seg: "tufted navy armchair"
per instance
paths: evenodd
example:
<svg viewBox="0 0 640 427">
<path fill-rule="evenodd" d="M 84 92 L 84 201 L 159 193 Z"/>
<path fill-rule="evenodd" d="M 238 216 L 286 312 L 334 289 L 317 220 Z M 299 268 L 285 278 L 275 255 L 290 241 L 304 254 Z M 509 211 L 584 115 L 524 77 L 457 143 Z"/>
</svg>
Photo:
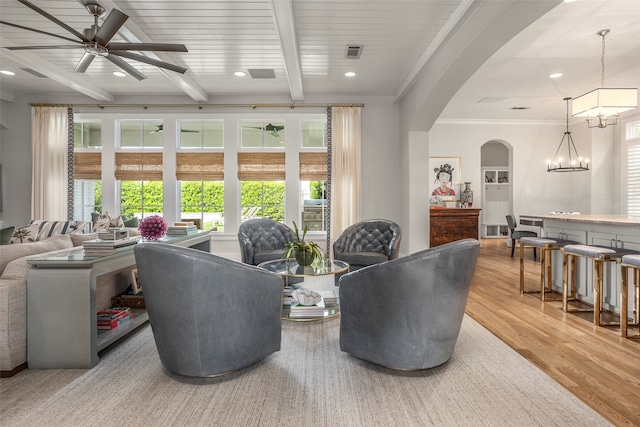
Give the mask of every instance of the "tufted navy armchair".
<svg viewBox="0 0 640 427">
<path fill-rule="evenodd" d="M 371 265 L 397 258 L 399 254 L 400 244 L 402 234 L 399 225 L 391 221 L 382 219 L 374 219 L 370 220 L 364 220 L 352 225 L 343 231 L 333 244 L 333 253 L 334 259 L 344 261 L 350 264 L 352 271 Z"/>
<path fill-rule="evenodd" d="M 295 239 L 295 234 L 293 230 L 285 224 L 277 222 L 273 220 L 264 218 L 254 218 L 246 221 L 241 224 L 239 228 L 238 237 L 241 251 L 242 261 L 247 264 L 256 265 L 263 262 L 281 258 L 285 250 L 285 245 Z"/>
</svg>

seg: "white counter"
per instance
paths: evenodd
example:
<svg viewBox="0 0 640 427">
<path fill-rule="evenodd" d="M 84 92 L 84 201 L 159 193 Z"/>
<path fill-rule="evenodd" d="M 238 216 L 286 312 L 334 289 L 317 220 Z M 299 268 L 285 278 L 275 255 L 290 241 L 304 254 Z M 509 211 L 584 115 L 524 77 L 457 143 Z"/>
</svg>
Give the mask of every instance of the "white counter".
<svg viewBox="0 0 640 427">
<path fill-rule="evenodd" d="M 635 250 L 640 251 L 640 218 L 620 215 L 543 214 L 539 215 L 526 214 L 519 217 L 528 221 L 542 220 L 543 224 L 541 230 L 540 236 L 573 240 L 581 244 L 595 245 Z M 614 263 L 608 263 L 605 269 L 604 294 L 604 303 L 603 308 L 619 313 L 620 303 L 620 274 L 619 267 Z M 588 303 L 593 303 L 592 267 L 590 263 L 583 260 L 579 263 L 576 279 L 578 287 L 578 297 Z M 562 292 L 562 257 L 560 253 L 555 253 L 553 261 L 554 266 L 552 285 L 554 289 Z M 629 308 L 633 310 L 631 297 Z"/>
</svg>

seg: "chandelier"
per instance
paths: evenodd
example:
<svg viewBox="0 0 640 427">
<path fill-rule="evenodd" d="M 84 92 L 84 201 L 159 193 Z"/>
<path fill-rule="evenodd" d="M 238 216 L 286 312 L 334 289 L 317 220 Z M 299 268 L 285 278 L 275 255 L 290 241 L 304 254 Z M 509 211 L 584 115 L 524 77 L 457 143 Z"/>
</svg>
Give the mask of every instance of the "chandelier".
<svg viewBox="0 0 640 427">
<path fill-rule="evenodd" d="M 574 99 L 572 103 L 572 116 L 577 117 L 585 117 L 589 128 L 597 127 L 604 128 L 608 125 L 613 125 L 617 124 L 620 113 L 637 107 L 638 103 L 637 88 L 604 88 L 605 65 L 604 61 L 605 49 L 605 36 L 611 31 L 608 29 L 603 29 L 597 33 L 602 39 L 602 49 L 601 62 L 602 66 L 601 81 L 601 87 L 584 94 Z"/>
<path fill-rule="evenodd" d="M 553 159 L 547 161 L 547 172 L 568 172 L 585 171 L 589 170 L 589 159 L 584 160 L 584 165 L 583 162 L 583 158 L 579 156 L 569 130 L 569 103 L 570 97 L 564 98 L 567 105 L 566 122 L 566 130 Z M 559 156 L 559 152 L 561 154 L 561 150 L 566 140 L 566 145 L 568 157 L 566 160 Z"/>
</svg>

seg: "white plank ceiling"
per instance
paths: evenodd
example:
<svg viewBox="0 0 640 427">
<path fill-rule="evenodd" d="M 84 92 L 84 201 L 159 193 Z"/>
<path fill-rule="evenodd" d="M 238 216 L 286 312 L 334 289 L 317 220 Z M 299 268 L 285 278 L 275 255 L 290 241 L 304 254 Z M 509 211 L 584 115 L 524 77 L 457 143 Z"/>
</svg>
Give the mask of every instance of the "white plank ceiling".
<svg viewBox="0 0 640 427">
<path fill-rule="evenodd" d="M 421 57 L 432 50 L 468 4 L 467 0 L 201 0 L 178 1 L 157 0 L 99 0 L 107 10 L 119 9 L 130 17 L 112 42 L 133 42 L 180 43 L 187 46 L 189 53 L 144 53 L 152 57 L 188 68 L 184 75 L 132 60 L 124 59 L 149 78 L 139 81 L 130 76 L 122 78 L 112 75 L 119 68 L 103 58 L 95 58 L 85 74 L 72 73 L 83 53 L 82 49 L 0 51 L 0 69 L 15 71 L 15 76 L 0 75 L 0 91 L 5 98 L 28 93 L 83 93 L 99 101 L 114 102 L 121 95 L 185 95 L 198 102 L 214 102 L 217 95 L 289 96 L 293 102 L 303 102 L 306 95 L 377 95 L 397 97 L 410 80 Z M 513 39 L 499 51 L 463 86 L 442 114 L 443 118 L 486 119 L 563 119 L 563 97 L 579 95 L 598 86 L 600 81 L 600 40 L 594 33 L 603 28 L 612 28 L 607 40 L 607 86 L 640 86 L 640 0 L 579 0 L 561 4 Z M 70 33 L 16 0 L 0 0 L 1 20 L 72 38 Z M 81 32 L 93 23 L 93 18 L 84 7 L 85 0 L 30 0 L 37 6 Z M 73 44 L 57 38 L 0 24 L 0 47 Z M 268 68 L 276 74 L 273 80 L 234 76 L 234 72 Z M 363 46 L 360 59 L 345 58 L 346 47 L 353 44 Z M 555 80 L 547 78 L 554 71 L 564 72 L 565 77 Z M 356 71 L 356 78 L 344 77 L 346 71 Z M 24 69 L 40 73 L 47 77 L 37 77 Z M 511 110 L 525 106 L 528 110 Z"/>
</svg>

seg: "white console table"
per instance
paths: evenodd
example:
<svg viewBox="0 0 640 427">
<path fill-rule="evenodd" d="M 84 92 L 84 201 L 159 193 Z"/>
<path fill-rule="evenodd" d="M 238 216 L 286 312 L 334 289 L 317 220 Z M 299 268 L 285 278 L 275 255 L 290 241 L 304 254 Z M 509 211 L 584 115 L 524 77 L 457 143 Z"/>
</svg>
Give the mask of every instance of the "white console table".
<svg viewBox="0 0 640 427">
<path fill-rule="evenodd" d="M 78 368 L 92 368 L 99 362 L 98 352 L 148 321 L 146 310 L 135 310 L 135 316 L 131 321 L 110 331 L 97 331 L 97 312 L 110 306 L 112 297 L 125 291 L 130 283 L 130 270 L 136 266 L 132 246 L 120 249 L 116 254 L 99 257 L 84 257 L 84 249 L 80 247 L 28 260 L 35 267 L 29 270 L 27 282 L 27 361 L 30 369 Z M 164 238 L 163 242 L 210 252 L 211 235 L 208 231 L 189 236 Z"/>
</svg>

